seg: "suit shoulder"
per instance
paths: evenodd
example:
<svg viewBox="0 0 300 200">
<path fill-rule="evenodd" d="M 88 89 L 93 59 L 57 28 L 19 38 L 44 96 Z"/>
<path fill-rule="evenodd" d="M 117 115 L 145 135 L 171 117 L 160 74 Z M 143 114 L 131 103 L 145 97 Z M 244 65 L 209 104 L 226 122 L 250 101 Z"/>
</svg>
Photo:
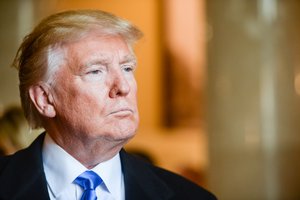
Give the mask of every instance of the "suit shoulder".
<svg viewBox="0 0 300 200">
<path fill-rule="evenodd" d="M 211 193 L 202 187 L 175 173 L 162 168 L 156 166 L 137 157 L 133 155 L 128 155 L 127 153 L 126 157 L 126 161 L 130 161 L 131 165 L 130 164 L 131 171 L 134 167 L 134 172 L 135 176 L 140 175 L 141 179 L 147 177 L 147 180 L 154 180 L 158 181 L 164 185 L 168 188 L 174 193 L 173 198 L 175 200 L 179 199 L 192 200 L 200 199 L 207 200 L 216 200 L 217 198 Z M 142 180 L 145 181 L 145 179 Z"/>
<path fill-rule="evenodd" d="M 11 157 L 12 156 L 0 156 L 0 174 L 7 165 Z"/>
<path fill-rule="evenodd" d="M 165 182 L 169 187 L 173 188 L 173 190 L 178 192 L 177 196 L 184 195 L 182 196 L 186 198 L 184 199 L 195 199 L 195 197 L 200 197 L 204 199 L 211 200 L 216 200 L 217 198 L 210 192 L 204 188 L 198 185 L 182 176 L 175 173 L 162 168 L 156 166 L 152 166 L 153 170 L 157 176 L 158 176 L 165 181 Z"/>
<path fill-rule="evenodd" d="M 5 173 L 6 169 L 11 168 L 11 165 L 14 165 L 14 160 L 19 159 L 19 156 L 22 160 L 27 158 L 21 155 L 23 154 L 21 152 L 24 150 L 21 150 L 11 155 L 7 155 L 3 156 L 0 157 L 0 178 L 2 174 Z"/>
</svg>

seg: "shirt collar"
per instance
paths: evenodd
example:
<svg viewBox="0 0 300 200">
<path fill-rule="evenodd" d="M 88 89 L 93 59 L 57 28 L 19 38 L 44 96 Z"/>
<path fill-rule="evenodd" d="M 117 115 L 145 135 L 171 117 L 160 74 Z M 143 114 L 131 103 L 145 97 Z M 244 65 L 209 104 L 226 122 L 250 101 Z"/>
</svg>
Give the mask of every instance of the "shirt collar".
<svg viewBox="0 0 300 200">
<path fill-rule="evenodd" d="M 123 177 L 121 163 L 119 154 L 118 154 L 109 160 L 101 163 L 92 169 L 95 172 L 101 177 L 106 186 L 108 190 L 115 198 L 116 199 L 120 199 L 122 190 L 123 192 L 124 186 Z"/>
<path fill-rule="evenodd" d="M 48 185 L 51 191 L 55 197 L 58 197 L 64 190 L 74 186 L 73 182 L 76 177 L 88 169 L 53 141 L 49 134 L 46 135 L 43 147 L 43 164 Z M 119 199 L 121 189 L 124 187 L 122 170 L 120 158 L 119 153 L 111 159 L 107 161 L 100 163 L 92 169 L 95 172 L 101 177 L 106 186 L 108 190 L 115 198 L 115 199 Z"/>
</svg>

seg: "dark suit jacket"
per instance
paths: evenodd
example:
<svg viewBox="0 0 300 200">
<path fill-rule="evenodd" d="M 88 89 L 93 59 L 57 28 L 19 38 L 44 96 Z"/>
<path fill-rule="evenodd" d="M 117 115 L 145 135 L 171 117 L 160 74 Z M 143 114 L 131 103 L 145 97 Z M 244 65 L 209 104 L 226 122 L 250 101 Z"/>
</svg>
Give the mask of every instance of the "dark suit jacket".
<svg viewBox="0 0 300 200">
<path fill-rule="evenodd" d="M 120 153 L 120 154 L 124 176 L 126 200 L 209 200 L 214 200 L 215 198 L 211 193 L 179 176 L 145 162 L 134 156 L 130 155 L 123 150 Z M 0 200 L 49 200 L 47 184 L 43 168 L 42 157 L 42 147 L 45 134 L 41 134 L 28 148 L 20 151 L 11 156 L 3 157 L 0 158 Z"/>
</svg>

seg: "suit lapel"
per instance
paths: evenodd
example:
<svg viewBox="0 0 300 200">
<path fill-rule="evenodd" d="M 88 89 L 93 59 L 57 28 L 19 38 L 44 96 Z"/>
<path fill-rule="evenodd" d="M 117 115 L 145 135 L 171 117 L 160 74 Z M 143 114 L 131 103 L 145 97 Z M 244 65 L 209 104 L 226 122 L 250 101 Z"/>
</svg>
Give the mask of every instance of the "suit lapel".
<svg viewBox="0 0 300 200">
<path fill-rule="evenodd" d="M 0 189 L 0 194 L 5 196 L 0 196 L 0 199 L 49 199 L 45 175 L 43 170 L 42 157 L 42 145 L 44 138 L 45 134 L 41 134 L 33 143 L 30 147 L 24 150 L 17 152 L 14 156 L 10 158 L 5 169 L 1 172 L 0 179 L 1 186 Z"/>
<path fill-rule="evenodd" d="M 123 172 L 124 176 L 125 186 L 125 200 L 141 200 L 139 199 L 147 200 L 153 200 L 151 199 L 160 200 L 166 200 L 171 198 L 173 194 L 172 190 L 151 170 L 149 164 L 139 160 L 133 156 L 129 155 L 122 149 L 120 153 L 121 159 Z"/>
</svg>

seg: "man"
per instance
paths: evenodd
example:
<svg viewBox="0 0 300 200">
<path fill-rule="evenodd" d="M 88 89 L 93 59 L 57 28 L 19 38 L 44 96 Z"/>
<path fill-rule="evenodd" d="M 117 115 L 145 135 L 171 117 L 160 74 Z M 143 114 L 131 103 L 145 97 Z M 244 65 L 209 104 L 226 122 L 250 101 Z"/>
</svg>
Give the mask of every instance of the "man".
<svg viewBox="0 0 300 200">
<path fill-rule="evenodd" d="M 156 200 L 171 199 L 216 199 L 213 195 L 192 183 L 174 174 L 146 163 L 126 153 L 122 148 L 129 139 L 133 137 L 138 126 L 139 119 L 136 98 L 137 87 L 133 72 L 136 67 L 136 60 L 132 45 L 143 35 L 138 29 L 126 21 L 106 12 L 93 10 L 83 10 L 79 11 L 67 11 L 50 16 L 41 22 L 24 40 L 19 50 L 14 64 L 19 71 L 21 102 L 30 125 L 33 128 L 43 127 L 46 131 L 38 137 L 29 148 L 21 151 L 12 156 L 1 158 L 0 163 L 0 199 L 60 199 L 64 200 L 91 199 L 139 200 L 150 199 Z"/>
</svg>

